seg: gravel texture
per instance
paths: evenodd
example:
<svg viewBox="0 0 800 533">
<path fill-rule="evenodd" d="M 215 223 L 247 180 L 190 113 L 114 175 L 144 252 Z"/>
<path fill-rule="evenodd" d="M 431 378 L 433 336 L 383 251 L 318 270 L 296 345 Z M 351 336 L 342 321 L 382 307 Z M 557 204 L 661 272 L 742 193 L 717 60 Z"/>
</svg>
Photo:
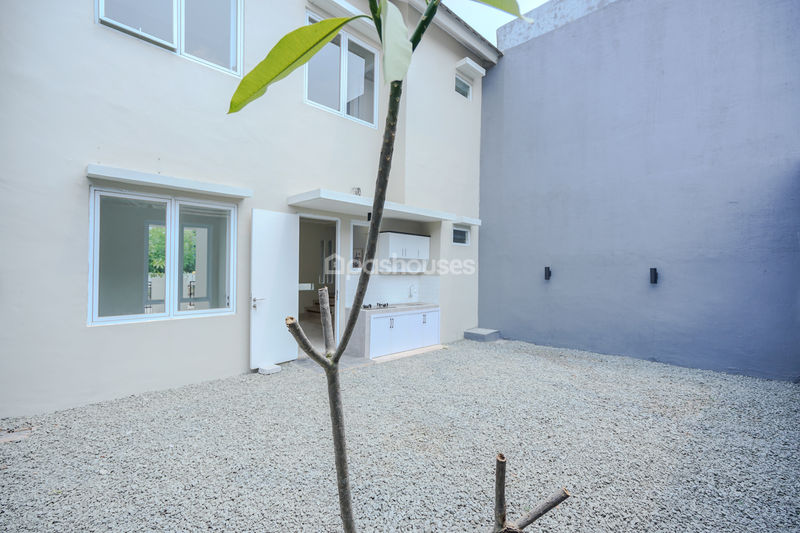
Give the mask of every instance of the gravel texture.
<svg viewBox="0 0 800 533">
<path fill-rule="evenodd" d="M 462 341 L 440 351 L 342 372 L 356 516 L 362 531 L 489 531 L 492 525 L 494 456 L 500 450 L 507 455 L 509 514 L 514 518 L 564 484 L 574 496 L 528 529 L 538 531 L 715 531 L 800 531 L 800 385 L 682 368 L 639 360 L 503 341 L 487 344 Z M 35 426 L 28 438 L 0 444 L 0 531 L 192 531 L 203 529 L 282 532 L 340 530 L 324 376 L 291 363 L 275 376 L 249 375 L 117 400 L 30 418 L 0 420 L 0 428 Z"/>
</svg>

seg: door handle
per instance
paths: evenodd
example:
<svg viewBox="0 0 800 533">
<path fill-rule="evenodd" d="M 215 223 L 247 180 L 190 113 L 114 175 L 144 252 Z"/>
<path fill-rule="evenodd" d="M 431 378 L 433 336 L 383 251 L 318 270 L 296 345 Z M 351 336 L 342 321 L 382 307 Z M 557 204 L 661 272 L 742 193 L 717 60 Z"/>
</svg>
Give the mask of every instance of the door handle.
<svg viewBox="0 0 800 533">
<path fill-rule="evenodd" d="M 424 324 L 428 323 L 426 321 L 426 314 L 421 315 L 423 316 L 423 320 L 422 323 Z"/>
<path fill-rule="evenodd" d="M 253 297 L 252 300 L 252 307 L 253 309 L 257 309 L 257 301 L 261 300 L 265 300 L 265 298 L 259 298 Z"/>
</svg>

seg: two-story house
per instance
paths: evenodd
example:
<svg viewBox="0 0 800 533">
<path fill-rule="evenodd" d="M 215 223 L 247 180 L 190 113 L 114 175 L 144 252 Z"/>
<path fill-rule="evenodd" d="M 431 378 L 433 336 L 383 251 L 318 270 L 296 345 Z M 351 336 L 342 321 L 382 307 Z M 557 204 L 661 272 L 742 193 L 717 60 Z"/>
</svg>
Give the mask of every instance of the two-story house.
<svg viewBox="0 0 800 533">
<path fill-rule="evenodd" d="M 377 35 L 366 19 L 350 25 L 316 57 L 239 114 L 227 115 L 228 103 L 241 78 L 286 32 L 320 18 L 369 11 L 366 0 L 225 1 L 49 0 L 33 6 L 22 2 L 7 3 L 0 24 L 0 107 L 3 116 L 0 170 L 3 257 L 0 319 L 0 416 L 34 413 L 223 377 L 297 358 L 297 349 L 282 322 L 285 315 L 300 316 L 313 331 L 318 287 L 329 286 L 338 333 L 353 297 L 374 185 L 388 90 L 382 79 Z M 416 53 L 406 81 L 383 228 L 387 232 L 382 253 L 391 265 L 372 278 L 366 304 L 429 304 L 436 329 L 433 342 L 455 341 L 478 322 L 479 167 L 482 75 L 498 61 L 499 51 L 443 6 Z M 426 4 L 422 0 L 396 0 L 410 27 Z"/>
</svg>

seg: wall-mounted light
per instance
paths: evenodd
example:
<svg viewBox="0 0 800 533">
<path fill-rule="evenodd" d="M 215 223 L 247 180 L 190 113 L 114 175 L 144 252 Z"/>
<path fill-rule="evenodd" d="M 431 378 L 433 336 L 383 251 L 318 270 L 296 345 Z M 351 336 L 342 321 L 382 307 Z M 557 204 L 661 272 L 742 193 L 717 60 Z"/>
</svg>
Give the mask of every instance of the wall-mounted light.
<svg viewBox="0 0 800 533">
<path fill-rule="evenodd" d="M 551 278 L 551 269 L 549 266 L 545 266 L 544 269 L 544 279 L 546 280 L 550 280 Z"/>
<path fill-rule="evenodd" d="M 658 273 L 657 268 L 650 268 L 650 283 L 653 284 L 657 284 L 658 282 Z"/>
</svg>

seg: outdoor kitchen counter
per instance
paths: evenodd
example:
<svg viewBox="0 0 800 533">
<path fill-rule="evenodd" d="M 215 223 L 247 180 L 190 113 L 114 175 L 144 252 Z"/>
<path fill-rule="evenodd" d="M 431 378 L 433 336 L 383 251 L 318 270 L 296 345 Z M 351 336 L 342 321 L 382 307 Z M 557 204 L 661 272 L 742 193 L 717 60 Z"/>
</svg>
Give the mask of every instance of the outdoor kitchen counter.
<svg viewBox="0 0 800 533">
<path fill-rule="evenodd" d="M 424 303 L 410 303 L 406 304 L 398 304 L 381 308 L 373 307 L 369 309 L 362 309 L 353 332 L 352 336 L 344 353 L 348 355 L 370 358 L 371 341 L 374 340 L 371 329 L 371 319 L 376 316 L 389 316 L 422 313 L 428 311 L 439 312 L 440 304 Z M 436 340 L 433 344 L 438 344 L 438 317 L 436 323 Z M 420 346 L 409 347 L 404 349 L 413 349 L 428 345 L 424 340 Z M 349 316 L 350 308 L 346 308 L 345 317 Z"/>
</svg>

